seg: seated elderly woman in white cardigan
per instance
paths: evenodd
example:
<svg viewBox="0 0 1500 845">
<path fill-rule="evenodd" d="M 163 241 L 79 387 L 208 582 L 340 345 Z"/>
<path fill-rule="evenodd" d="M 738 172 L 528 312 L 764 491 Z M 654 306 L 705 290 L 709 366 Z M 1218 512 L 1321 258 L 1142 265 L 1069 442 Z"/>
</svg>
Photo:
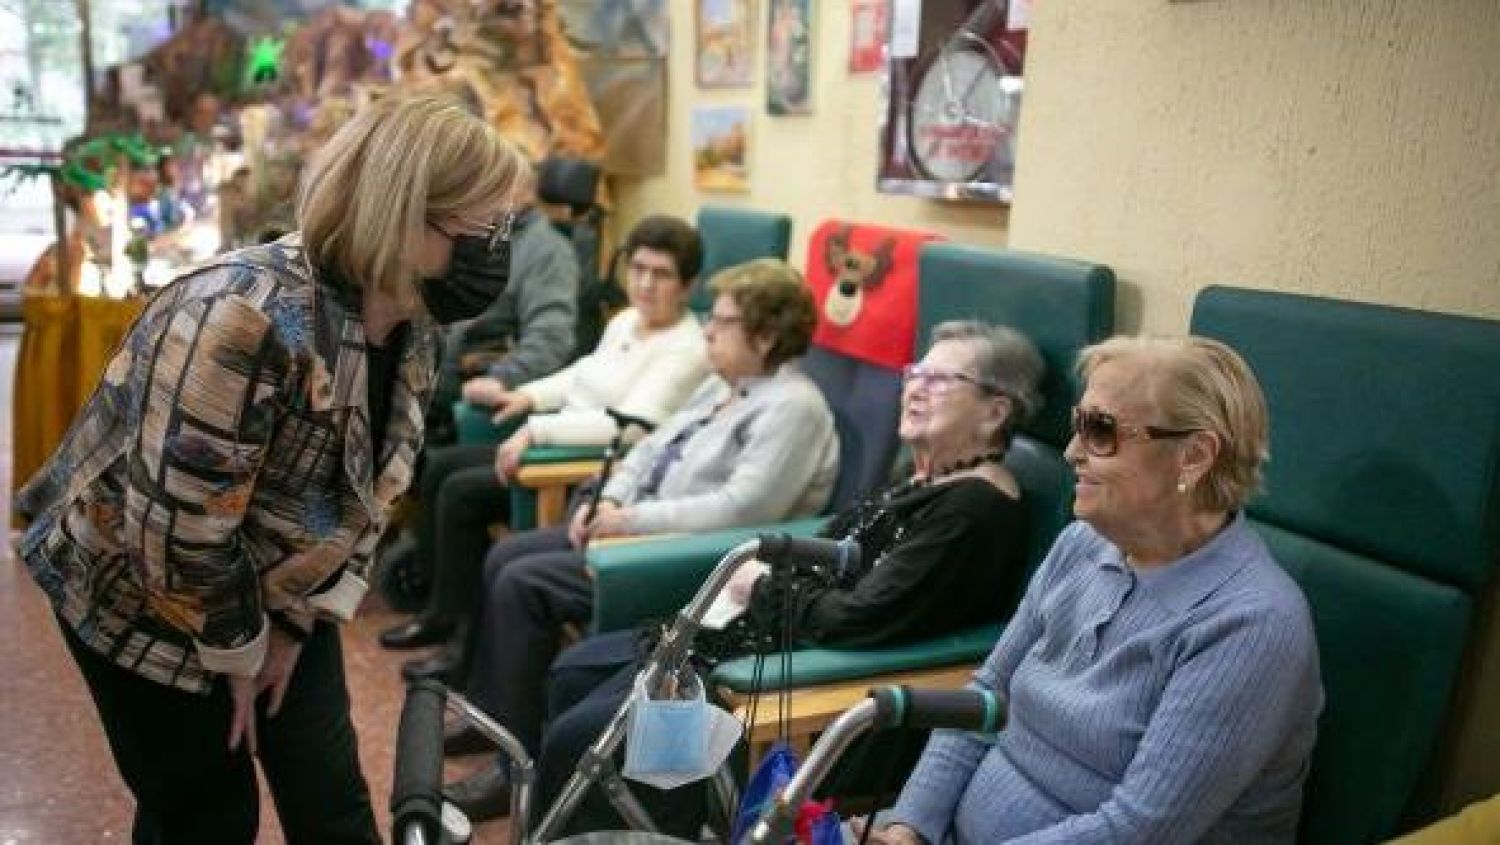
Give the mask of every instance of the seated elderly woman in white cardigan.
<svg viewBox="0 0 1500 845">
<path fill-rule="evenodd" d="M 491 377 L 473 378 L 463 386 L 465 399 L 492 410 L 498 420 L 530 415 L 502 445 L 462 444 L 429 451 L 420 484 L 421 512 L 410 567 L 432 580 L 425 608 L 413 619 L 381 634 L 381 643 L 390 648 L 413 648 L 450 640 L 461 644 L 476 606 L 490 524 L 507 518 L 509 497 L 507 486 L 517 473 L 522 453 L 531 446 L 605 445 L 616 435 L 616 425 L 606 412 L 607 407 L 652 424 L 659 424 L 679 409 L 709 373 L 702 330 L 688 307 L 690 288 L 701 264 L 701 241 L 695 229 L 678 218 L 660 215 L 644 218 L 624 242 L 628 307 L 610 322 L 596 350 L 555 374 L 512 388 Z M 428 674 L 444 666 L 441 653 L 438 659 L 408 662 L 407 675 Z M 631 439 L 640 433 L 633 428 L 622 433 Z M 386 560 L 387 567 L 405 565 Z"/>
</svg>

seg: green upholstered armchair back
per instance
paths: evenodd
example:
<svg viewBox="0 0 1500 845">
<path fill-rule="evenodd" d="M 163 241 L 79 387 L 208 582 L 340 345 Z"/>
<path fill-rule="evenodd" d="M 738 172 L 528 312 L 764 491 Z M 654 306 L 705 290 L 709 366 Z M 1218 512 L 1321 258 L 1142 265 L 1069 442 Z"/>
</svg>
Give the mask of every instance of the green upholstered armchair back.
<svg viewBox="0 0 1500 845">
<path fill-rule="evenodd" d="M 1444 725 L 1465 717 L 1452 708 L 1459 666 L 1469 643 L 1476 602 L 1496 563 L 1500 522 L 1500 322 L 1270 292 L 1209 287 L 1195 301 L 1192 331 L 1226 341 L 1246 358 L 1266 392 L 1271 421 L 1271 456 L 1263 492 L 1248 509 L 1282 565 L 1299 581 L 1313 609 L 1327 699 L 1306 796 L 1302 839 L 1316 843 L 1373 843 L 1394 834 Z"/>
</svg>

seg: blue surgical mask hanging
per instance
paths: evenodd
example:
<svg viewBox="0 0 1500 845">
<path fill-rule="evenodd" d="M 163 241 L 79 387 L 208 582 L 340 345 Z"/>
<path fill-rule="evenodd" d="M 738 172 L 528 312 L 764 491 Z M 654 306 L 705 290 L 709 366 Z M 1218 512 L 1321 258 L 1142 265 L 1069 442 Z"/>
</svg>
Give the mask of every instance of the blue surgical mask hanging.
<svg viewBox="0 0 1500 845">
<path fill-rule="evenodd" d="M 639 676 L 631 700 L 631 721 L 622 773 L 625 777 L 662 789 L 673 789 L 694 781 L 711 777 L 732 751 L 743 732 L 742 724 L 732 715 L 706 702 L 702 682 L 689 674 L 692 688 L 685 698 L 661 699 L 648 696 Z"/>
</svg>

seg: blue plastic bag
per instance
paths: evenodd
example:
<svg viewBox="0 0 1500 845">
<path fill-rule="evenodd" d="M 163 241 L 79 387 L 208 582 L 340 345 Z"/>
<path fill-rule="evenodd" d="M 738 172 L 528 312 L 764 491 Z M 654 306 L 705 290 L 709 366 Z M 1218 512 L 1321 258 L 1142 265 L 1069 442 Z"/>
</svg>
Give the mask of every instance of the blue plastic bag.
<svg viewBox="0 0 1500 845">
<path fill-rule="evenodd" d="M 838 814 L 829 808 L 812 823 L 809 840 L 809 845 L 843 845 L 844 841 L 842 829 L 842 822 Z"/>
<path fill-rule="evenodd" d="M 740 842 L 759 819 L 766 808 L 791 779 L 798 765 L 796 754 L 784 741 L 777 741 L 752 773 L 743 791 L 732 829 L 730 842 Z"/>
<path fill-rule="evenodd" d="M 752 773 L 741 797 L 740 805 L 735 815 L 730 841 L 737 842 L 742 840 L 789 782 L 799 766 L 799 761 L 794 751 L 783 741 L 777 741 Z M 842 845 L 843 839 L 838 814 L 823 806 L 820 813 L 807 829 L 806 838 L 796 837 L 787 841 L 801 841 L 810 845 Z M 803 810 L 812 809 L 815 805 L 808 804 Z"/>
</svg>

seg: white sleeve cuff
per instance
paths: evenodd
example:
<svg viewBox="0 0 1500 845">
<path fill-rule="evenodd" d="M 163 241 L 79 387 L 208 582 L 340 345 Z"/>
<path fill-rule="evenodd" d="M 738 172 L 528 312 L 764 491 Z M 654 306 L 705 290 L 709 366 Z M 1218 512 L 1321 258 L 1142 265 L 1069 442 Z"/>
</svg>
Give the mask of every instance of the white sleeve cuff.
<svg viewBox="0 0 1500 845">
<path fill-rule="evenodd" d="M 550 413 L 556 411 L 564 404 L 567 390 L 555 388 L 552 383 L 558 374 L 544 378 L 532 381 L 514 388 L 515 392 L 522 394 L 533 402 L 532 413 Z"/>
<path fill-rule="evenodd" d="M 551 413 L 533 413 L 526 420 L 524 424 L 529 434 L 532 446 L 548 446 L 553 445 L 551 441 L 552 435 L 551 423 L 555 420 L 555 415 Z"/>
<path fill-rule="evenodd" d="M 269 621 L 263 613 L 259 632 L 254 639 L 242 646 L 234 648 L 217 648 L 195 640 L 195 645 L 200 662 L 206 670 L 216 673 L 245 677 L 253 677 L 259 672 L 265 657 L 269 641 Z"/>
<path fill-rule="evenodd" d="M 662 517 L 661 507 L 653 507 L 658 502 L 639 502 L 624 508 L 624 526 L 631 534 L 645 535 L 665 532 L 670 527 Z M 608 498 L 607 492 L 604 498 Z"/>
<path fill-rule="evenodd" d="M 327 590 L 308 596 L 307 601 L 310 606 L 346 622 L 353 618 L 368 588 L 367 581 L 346 569 L 335 585 Z"/>
</svg>

